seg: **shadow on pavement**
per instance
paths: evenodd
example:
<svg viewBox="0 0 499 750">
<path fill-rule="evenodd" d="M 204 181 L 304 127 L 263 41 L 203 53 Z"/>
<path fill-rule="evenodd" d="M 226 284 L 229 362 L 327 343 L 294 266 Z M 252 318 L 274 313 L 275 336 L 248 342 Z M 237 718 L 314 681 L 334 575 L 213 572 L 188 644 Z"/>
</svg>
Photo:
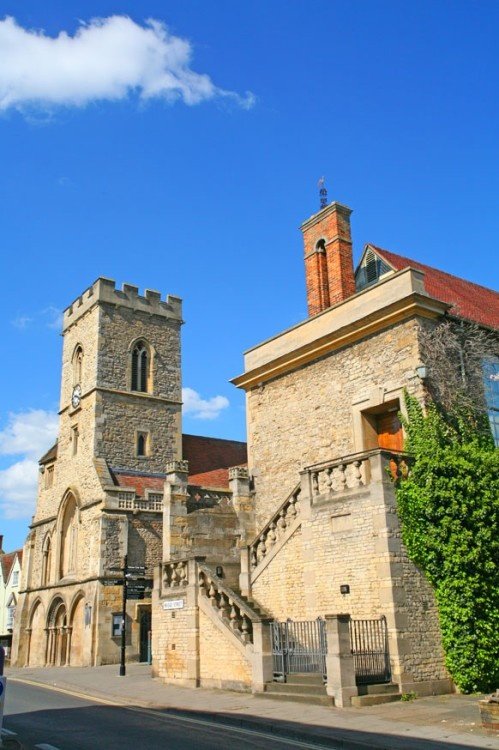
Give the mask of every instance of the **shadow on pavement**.
<svg viewBox="0 0 499 750">
<path fill-rule="evenodd" d="M 306 705 L 295 706 L 304 720 L 294 722 L 262 718 L 249 715 L 241 716 L 220 712 L 168 709 L 90 705 L 73 708 L 51 708 L 42 710 L 13 712 L 6 716 L 4 725 L 16 732 L 27 747 L 40 743 L 49 743 L 62 750 L 88 750 L 96 748 L 108 750 L 156 750 L 164 748 L 171 750 L 219 750 L 237 746 L 238 750 L 286 747 L 286 739 L 303 741 L 339 750 L 381 750 L 461 750 L 475 746 L 461 740 L 457 743 L 450 738 L 436 740 L 347 729 L 306 724 Z M 480 736 L 482 747 L 494 747 L 495 739 Z M 273 735 L 269 737 L 259 737 L 250 731 Z M 239 730 L 250 730 L 245 734 Z"/>
</svg>

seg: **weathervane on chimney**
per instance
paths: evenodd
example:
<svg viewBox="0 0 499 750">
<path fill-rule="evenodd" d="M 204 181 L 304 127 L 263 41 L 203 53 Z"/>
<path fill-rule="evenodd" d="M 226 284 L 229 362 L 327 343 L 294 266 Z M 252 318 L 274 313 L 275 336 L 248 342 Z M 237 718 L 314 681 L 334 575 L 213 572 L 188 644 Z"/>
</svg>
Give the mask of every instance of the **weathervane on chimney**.
<svg viewBox="0 0 499 750">
<path fill-rule="evenodd" d="M 325 178 L 321 177 L 318 182 L 319 191 L 320 199 L 320 208 L 322 209 L 327 206 L 327 190 L 325 184 Z"/>
</svg>

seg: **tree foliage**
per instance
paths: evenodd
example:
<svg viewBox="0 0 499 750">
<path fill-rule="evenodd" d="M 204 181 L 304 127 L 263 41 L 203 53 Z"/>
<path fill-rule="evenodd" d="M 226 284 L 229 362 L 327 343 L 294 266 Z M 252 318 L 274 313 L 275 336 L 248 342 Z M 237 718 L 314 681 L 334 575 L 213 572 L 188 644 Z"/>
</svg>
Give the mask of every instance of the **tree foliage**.
<svg viewBox="0 0 499 750">
<path fill-rule="evenodd" d="M 407 436 L 406 448 L 413 460 L 410 473 L 398 482 L 397 494 L 403 537 L 410 558 L 424 572 L 434 589 L 438 606 L 447 668 L 458 687 L 465 692 L 493 689 L 499 685 L 499 592 L 497 563 L 499 559 L 499 453 L 479 413 L 469 404 L 457 404 L 448 412 L 431 402 L 425 412 L 416 398 L 406 394 L 405 399 L 408 418 L 403 420 Z"/>
</svg>

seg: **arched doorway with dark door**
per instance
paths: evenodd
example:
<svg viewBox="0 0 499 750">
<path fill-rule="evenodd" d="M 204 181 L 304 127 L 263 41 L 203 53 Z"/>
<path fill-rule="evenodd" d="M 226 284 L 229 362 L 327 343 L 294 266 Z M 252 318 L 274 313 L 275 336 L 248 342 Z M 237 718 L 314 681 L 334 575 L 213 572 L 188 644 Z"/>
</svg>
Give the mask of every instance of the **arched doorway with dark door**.
<svg viewBox="0 0 499 750">
<path fill-rule="evenodd" d="M 68 619 L 66 606 L 61 597 L 56 597 L 50 606 L 47 621 L 47 635 L 46 662 L 47 666 L 66 666 L 70 650 L 71 630 L 68 624 Z"/>
</svg>

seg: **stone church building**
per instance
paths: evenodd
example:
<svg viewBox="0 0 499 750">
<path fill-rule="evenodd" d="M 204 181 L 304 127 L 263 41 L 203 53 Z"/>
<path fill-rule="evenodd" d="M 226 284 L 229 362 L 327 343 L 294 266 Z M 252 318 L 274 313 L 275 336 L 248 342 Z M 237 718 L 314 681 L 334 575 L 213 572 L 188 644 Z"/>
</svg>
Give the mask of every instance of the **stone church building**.
<svg viewBox="0 0 499 750">
<path fill-rule="evenodd" d="M 145 566 L 152 586 L 153 569 L 162 559 L 163 494 L 167 465 L 183 458 L 191 464 L 190 507 L 199 508 L 225 501 L 228 491 L 228 465 L 246 463 L 246 443 L 185 435 L 181 432 L 181 379 L 180 356 L 181 299 L 170 296 L 163 302 L 158 292 L 147 290 L 142 297 L 135 286 L 124 284 L 120 292 L 113 281 L 101 277 L 64 312 L 59 436 L 56 445 L 41 458 L 37 503 L 25 548 L 22 584 L 16 611 L 16 633 L 11 660 L 19 665 L 95 665 L 119 662 L 123 588 L 118 584 L 123 557 L 127 553 L 129 566 Z M 127 658 L 147 660 L 151 625 L 151 598 L 146 589 L 146 597 L 127 602 Z"/>
<path fill-rule="evenodd" d="M 453 687 L 444 666 L 437 609 L 431 588 L 407 556 L 401 541 L 393 478 L 411 469 L 403 450 L 403 429 L 399 420 L 404 388 L 422 400 L 426 392 L 420 333 L 444 320 L 470 320 L 489 330 L 499 330 L 499 294 L 368 244 L 357 268 L 353 268 L 349 209 L 334 201 L 302 224 L 309 318 L 248 350 L 244 356 L 244 372 L 231 382 L 246 392 L 248 456 L 244 444 L 181 435 L 180 299 L 147 291 L 143 297 L 129 284 L 119 292 L 111 281 L 101 278 L 65 312 L 60 434 L 57 446 L 42 459 L 38 503 L 26 546 L 13 658 L 20 664 L 100 664 L 118 661 L 120 587 L 113 585 L 113 570 L 126 552 L 132 565 L 146 563 L 154 573 L 151 598 L 130 602 L 127 612 L 128 659 L 144 659 L 145 632 L 152 631 L 152 672 L 169 683 L 267 692 L 302 693 L 339 706 L 399 697 L 401 692 L 433 693 L 450 691 Z"/>
</svg>

